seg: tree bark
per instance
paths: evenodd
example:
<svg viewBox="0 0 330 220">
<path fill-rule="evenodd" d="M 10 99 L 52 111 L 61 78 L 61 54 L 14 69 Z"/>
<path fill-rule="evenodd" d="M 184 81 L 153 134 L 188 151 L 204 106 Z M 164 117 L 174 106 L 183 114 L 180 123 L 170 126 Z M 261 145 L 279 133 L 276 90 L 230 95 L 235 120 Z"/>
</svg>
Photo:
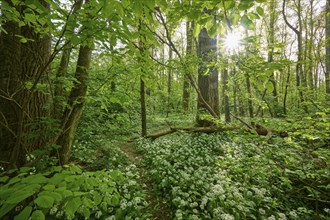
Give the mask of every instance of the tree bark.
<svg viewBox="0 0 330 220">
<path fill-rule="evenodd" d="M 47 109 L 47 103 L 49 100 L 49 89 L 46 80 L 49 69 L 48 67 L 50 59 L 50 46 L 51 38 L 46 34 L 42 34 L 38 33 L 33 25 L 20 27 L 15 22 L 8 19 L 2 26 L 8 33 L 2 32 L 0 36 L 0 108 L 1 112 L 0 119 L 0 127 L 1 159 L 4 163 L 4 166 L 10 168 L 19 167 L 25 164 L 28 154 L 35 150 L 46 146 L 50 137 L 50 125 L 46 125 L 44 118 L 49 117 L 49 109 Z M 14 10 L 21 11 L 22 15 L 24 10 L 16 6 L 12 5 L 11 1 L 6 1 Z M 31 40 L 25 43 L 20 42 L 17 36 L 19 35 Z M 42 1 L 39 2 L 49 11 L 49 5 Z M 6 14 L 1 15 L 6 19 Z"/>
<path fill-rule="evenodd" d="M 144 137 L 147 135 L 147 126 L 146 113 L 146 109 L 145 92 L 145 84 L 143 80 L 141 78 L 140 81 L 140 96 L 141 114 L 141 136 Z"/>
<path fill-rule="evenodd" d="M 171 111 L 172 105 L 171 101 L 172 89 L 172 67 L 169 67 L 168 70 L 167 88 L 167 107 L 166 116 L 168 117 Z M 169 62 L 171 62 L 173 53 L 171 48 L 169 48 Z"/>
<path fill-rule="evenodd" d="M 192 132 L 197 133 L 208 133 L 206 134 L 218 132 L 231 131 L 239 128 L 231 127 L 170 127 L 166 129 L 147 135 L 146 138 L 150 138 L 150 139 L 154 140 L 160 137 L 177 132 L 178 131 Z"/>
<path fill-rule="evenodd" d="M 144 72 L 143 67 L 144 69 L 143 63 L 145 62 L 143 58 L 145 55 L 145 49 L 146 51 L 145 44 L 145 36 L 144 34 L 140 34 L 139 46 L 139 50 L 141 58 L 140 62 L 141 66 L 140 67 L 141 71 L 140 82 L 140 106 L 141 126 L 141 136 L 144 137 L 147 135 L 147 117 L 146 106 L 146 102 L 145 93 L 146 95 L 145 87 L 145 83 L 142 77 Z M 145 25 L 142 20 L 139 20 L 139 25 L 138 29 L 140 32 L 144 26 L 145 28 Z"/>
<path fill-rule="evenodd" d="M 6 21 L 2 27 L 8 34 L 1 32 L 0 39 L 0 114 L 0 152 L 1 166 L 7 167 L 16 165 L 10 164 L 9 160 L 11 153 L 15 146 L 15 144 L 18 140 L 18 124 L 19 126 L 18 116 L 22 110 L 19 98 L 16 94 L 20 92 L 22 86 L 22 82 L 20 79 L 21 68 L 20 64 L 21 44 L 17 36 L 21 34 L 21 30 L 16 22 L 12 21 Z M 13 7 L 9 0 L 5 1 Z"/>
<path fill-rule="evenodd" d="M 70 93 L 68 101 L 67 106 L 64 111 L 63 115 L 62 126 L 62 132 L 57 140 L 57 144 L 61 146 L 59 153 L 60 165 L 67 164 L 69 161 L 70 155 L 72 148 L 73 143 L 76 130 L 84 107 L 87 90 L 88 71 L 91 61 L 92 47 L 87 45 L 80 46 L 76 69 L 75 74 L 76 82 Z"/>
<path fill-rule="evenodd" d="M 314 44 L 314 36 L 315 38 L 314 31 L 314 19 L 313 15 L 314 11 L 314 0 L 310 0 L 310 7 L 309 20 L 306 15 L 306 27 L 309 24 L 310 27 L 309 36 L 308 35 L 307 27 L 306 28 L 306 40 L 305 38 L 306 44 L 306 57 L 308 60 L 307 64 L 308 68 L 304 68 L 306 69 L 307 80 L 309 89 L 314 90 L 314 58 L 313 54 Z M 308 23 L 307 20 L 309 21 Z"/>
<path fill-rule="evenodd" d="M 189 108 L 189 100 L 190 94 L 189 89 L 190 85 L 188 75 L 186 74 L 184 74 L 183 90 L 182 101 L 182 108 L 184 113 L 187 113 Z M 186 35 L 187 41 L 186 52 L 186 56 L 192 55 L 193 51 L 193 36 L 192 31 L 194 24 L 193 22 L 186 22 Z"/>
<path fill-rule="evenodd" d="M 330 0 L 327 0 L 326 5 L 326 70 L 325 75 L 326 93 L 328 98 L 330 101 Z"/>
<path fill-rule="evenodd" d="M 297 13 L 298 19 L 298 29 L 292 26 L 287 19 L 285 12 L 286 2 L 286 0 L 283 0 L 282 11 L 283 17 L 286 24 L 296 35 L 297 37 L 297 48 L 298 52 L 297 54 L 296 75 L 296 85 L 298 90 L 300 101 L 302 104 L 304 101 L 303 89 L 302 87 L 306 88 L 306 77 L 304 77 L 302 66 L 303 57 L 302 36 L 302 30 L 301 9 L 301 2 L 302 1 L 298 0 L 297 10 L 298 14 Z M 306 106 L 304 104 L 304 107 L 303 107 L 306 112 L 308 111 Z"/>
<path fill-rule="evenodd" d="M 216 67 L 212 63 L 216 58 L 215 52 L 217 48 L 216 38 L 211 38 L 208 34 L 205 28 L 203 28 L 200 33 L 198 39 L 198 56 L 201 60 L 198 71 L 198 87 L 200 91 L 200 94 L 198 94 L 198 98 L 197 107 L 199 111 L 207 110 L 206 104 L 202 100 L 203 98 L 206 102 L 212 109 L 216 115 L 219 115 L 219 107 L 218 84 L 218 71 Z M 199 117 L 200 111 L 197 116 L 197 123 L 201 125 L 201 121 Z"/>
<path fill-rule="evenodd" d="M 230 115 L 229 96 L 228 97 L 229 90 L 228 82 L 229 80 L 228 67 L 226 67 L 223 71 L 223 76 L 222 78 L 223 82 L 223 86 L 222 95 L 224 102 L 225 118 L 225 120 L 228 124 L 231 120 Z M 227 63 L 228 65 L 228 62 Z"/>
<path fill-rule="evenodd" d="M 63 79 L 67 74 L 70 58 L 72 50 L 72 45 L 70 39 L 67 39 L 65 43 L 64 44 L 66 45 L 64 49 L 63 50 L 61 58 L 59 67 L 56 73 L 56 76 L 54 90 L 54 107 L 53 114 L 55 119 L 60 120 L 63 114 L 64 106 L 64 104 L 68 97 L 68 95 L 65 91 L 63 85 Z M 84 0 L 77 0 L 75 4 L 73 6 L 72 14 L 70 15 L 74 16 L 78 10 L 82 7 L 83 1 Z M 74 32 L 73 28 L 72 30 L 71 28 L 70 32 Z"/>
<path fill-rule="evenodd" d="M 276 0 L 272 0 L 270 4 L 270 12 L 271 10 L 270 17 L 269 31 L 268 44 L 268 63 L 272 63 L 274 60 L 274 51 L 275 35 L 275 31 L 276 11 Z M 273 86 L 273 90 L 272 92 L 275 109 L 274 112 L 275 113 L 274 115 L 276 118 L 277 114 L 278 99 L 277 94 L 277 87 L 275 77 L 275 75 L 273 71 L 270 75 L 270 82 L 271 82 Z"/>
<path fill-rule="evenodd" d="M 249 117 L 252 118 L 254 117 L 253 110 L 252 95 L 251 85 L 250 78 L 250 77 L 247 73 L 246 76 L 246 83 L 248 95 L 248 107 Z"/>
</svg>

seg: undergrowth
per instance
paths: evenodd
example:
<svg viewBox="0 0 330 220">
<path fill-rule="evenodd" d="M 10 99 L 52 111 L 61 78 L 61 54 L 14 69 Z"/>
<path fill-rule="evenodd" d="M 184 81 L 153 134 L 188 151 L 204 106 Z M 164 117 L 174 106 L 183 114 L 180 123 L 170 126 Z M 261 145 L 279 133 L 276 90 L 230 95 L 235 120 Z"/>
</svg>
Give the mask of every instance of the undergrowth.
<svg viewBox="0 0 330 220">
<path fill-rule="evenodd" d="M 139 148 L 145 155 L 145 162 L 149 168 L 149 172 L 154 182 L 155 189 L 163 194 L 172 205 L 174 219 L 312 219 L 316 218 L 327 219 L 330 215 L 327 205 L 329 201 L 329 163 L 330 155 L 326 148 L 308 149 L 291 139 L 263 138 L 255 136 L 229 133 L 224 134 L 201 135 L 181 133 L 160 138 L 154 142 L 148 140 L 140 139 Z"/>
</svg>

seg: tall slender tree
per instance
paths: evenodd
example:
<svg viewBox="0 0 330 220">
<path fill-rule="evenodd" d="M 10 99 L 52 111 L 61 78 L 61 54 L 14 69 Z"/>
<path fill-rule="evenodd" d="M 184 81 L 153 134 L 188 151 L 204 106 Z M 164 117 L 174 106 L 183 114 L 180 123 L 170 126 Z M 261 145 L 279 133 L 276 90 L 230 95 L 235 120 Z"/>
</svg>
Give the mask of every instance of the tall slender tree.
<svg viewBox="0 0 330 220">
<path fill-rule="evenodd" d="M 182 101 L 182 106 L 183 112 L 187 113 L 189 108 L 189 99 L 190 95 L 189 90 L 190 85 L 189 78 L 187 74 L 184 74 L 183 90 Z M 186 37 L 187 41 L 186 50 L 186 56 L 188 57 L 193 54 L 193 32 L 194 22 L 186 22 Z"/>
<path fill-rule="evenodd" d="M 56 73 L 56 77 L 54 89 L 54 106 L 53 115 L 55 119 L 61 119 L 61 118 L 63 114 L 64 107 L 63 102 L 64 104 L 68 97 L 64 89 L 63 77 L 67 76 L 67 73 L 69 65 L 70 58 L 73 47 L 72 43 L 70 39 L 66 39 L 65 43 L 64 44 L 65 46 L 62 52 L 62 54 L 59 66 Z M 82 6 L 83 2 L 83 0 L 77 0 L 72 7 L 72 12 L 70 15 L 72 18 Z M 70 30 L 66 30 L 64 31 L 70 32 L 74 32 L 74 28 L 79 24 L 72 26 Z"/>
<path fill-rule="evenodd" d="M 268 59 L 267 61 L 271 64 L 274 60 L 274 54 L 275 34 L 275 24 L 277 15 L 276 14 L 276 7 L 277 1 L 275 0 L 271 0 L 270 5 L 270 11 L 269 28 L 269 32 L 267 40 L 268 44 Z M 273 94 L 274 104 L 276 108 L 278 104 L 277 90 L 277 88 L 274 71 L 272 71 L 272 72 L 270 75 L 270 82 L 272 83 L 273 87 L 272 96 Z M 275 109 L 274 113 L 275 117 L 277 115 L 277 111 Z"/>
<path fill-rule="evenodd" d="M 228 66 L 227 68 L 228 62 L 227 60 L 226 65 L 226 66 L 222 71 L 222 83 L 223 81 L 222 90 L 223 103 L 225 115 L 225 120 L 228 124 L 231 120 L 230 115 L 229 97 L 228 92 L 229 94 L 229 87 L 228 85 L 229 81 Z"/>
<path fill-rule="evenodd" d="M 74 139 L 77 128 L 81 117 L 86 100 L 87 89 L 87 85 L 89 74 L 88 72 L 92 57 L 92 52 L 94 45 L 94 39 L 90 31 L 87 27 L 82 27 L 87 31 L 86 33 L 87 39 L 84 43 L 80 45 L 77 63 L 74 78 L 75 76 L 75 82 L 73 87 L 70 92 L 67 103 L 62 116 L 61 125 L 61 132 L 56 142 L 56 144 L 60 146 L 59 153 L 59 158 L 60 164 L 67 164 L 69 161 Z M 86 13 L 86 18 L 88 22 L 92 22 L 93 18 L 90 13 Z M 90 0 L 86 0 L 85 3 L 86 10 L 88 10 Z"/>
<path fill-rule="evenodd" d="M 302 63 L 303 61 L 303 52 L 302 35 L 302 31 L 301 4 L 301 0 L 298 0 L 297 5 L 297 10 L 298 28 L 293 27 L 291 23 L 288 20 L 286 14 L 286 0 L 283 0 L 282 8 L 282 12 L 284 20 L 287 26 L 296 34 L 297 38 L 297 48 L 298 52 L 297 53 L 296 74 L 296 85 L 298 90 L 300 101 L 302 104 L 304 102 L 303 87 L 306 88 L 306 77 L 304 76 Z M 307 108 L 305 104 L 304 106 L 304 110 L 307 111 Z"/>
<path fill-rule="evenodd" d="M 330 0 L 327 0 L 326 5 L 326 65 L 325 78 L 326 88 L 326 92 L 328 95 L 329 97 L 330 91 Z"/>
</svg>

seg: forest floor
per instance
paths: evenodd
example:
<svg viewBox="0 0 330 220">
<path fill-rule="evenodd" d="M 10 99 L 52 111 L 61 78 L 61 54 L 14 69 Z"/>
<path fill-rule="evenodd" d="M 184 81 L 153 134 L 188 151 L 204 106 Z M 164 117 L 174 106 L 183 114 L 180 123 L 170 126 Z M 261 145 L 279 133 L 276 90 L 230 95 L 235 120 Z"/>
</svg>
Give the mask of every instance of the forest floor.
<svg viewBox="0 0 330 220">
<path fill-rule="evenodd" d="M 128 142 L 123 144 L 120 148 L 127 156 L 130 163 L 135 165 L 138 169 L 140 176 L 140 185 L 143 186 L 147 196 L 148 208 L 152 215 L 152 219 L 162 220 L 166 220 L 171 218 L 171 210 L 169 206 L 161 195 L 154 190 L 153 189 L 153 184 L 150 178 L 146 169 L 146 165 L 143 162 L 143 155 L 137 151 L 134 142 Z"/>
</svg>

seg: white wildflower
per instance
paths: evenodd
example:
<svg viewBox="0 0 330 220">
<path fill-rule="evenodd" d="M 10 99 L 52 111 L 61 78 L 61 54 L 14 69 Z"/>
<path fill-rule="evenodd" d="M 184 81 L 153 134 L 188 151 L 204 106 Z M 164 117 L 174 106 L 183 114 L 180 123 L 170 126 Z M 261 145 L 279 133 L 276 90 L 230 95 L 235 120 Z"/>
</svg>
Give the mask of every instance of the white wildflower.
<svg viewBox="0 0 330 220">
<path fill-rule="evenodd" d="M 59 211 L 58 213 L 57 211 L 56 218 L 61 218 L 63 216 L 64 212 L 63 211 Z"/>
<path fill-rule="evenodd" d="M 95 214 L 95 218 L 99 219 L 102 215 L 102 211 L 97 211 Z"/>
<path fill-rule="evenodd" d="M 289 215 L 293 218 L 297 218 L 298 216 L 296 212 L 297 211 L 290 211 Z"/>
<path fill-rule="evenodd" d="M 265 210 L 261 208 L 259 208 L 259 212 L 261 215 L 265 215 Z"/>
<path fill-rule="evenodd" d="M 233 216 L 229 214 L 228 214 L 224 213 L 226 214 L 221 214 L 221 216 L 220 216 L 222 220 L 234 220 L 234 216 Z"/>
<path fill-rule="evenodd" d="M 49 214 L 52 215 L 53 215 L 58 211 L 58 207 L 57 206 L 53 206 L 50 210 Z"/>
<path fill-rule="evenodd" d="M 285 214 L 284 213 L 280 213 L 278 214 L 279 216 L 279 220 L 287 220 L 287 218 Z"/>
</svg>

